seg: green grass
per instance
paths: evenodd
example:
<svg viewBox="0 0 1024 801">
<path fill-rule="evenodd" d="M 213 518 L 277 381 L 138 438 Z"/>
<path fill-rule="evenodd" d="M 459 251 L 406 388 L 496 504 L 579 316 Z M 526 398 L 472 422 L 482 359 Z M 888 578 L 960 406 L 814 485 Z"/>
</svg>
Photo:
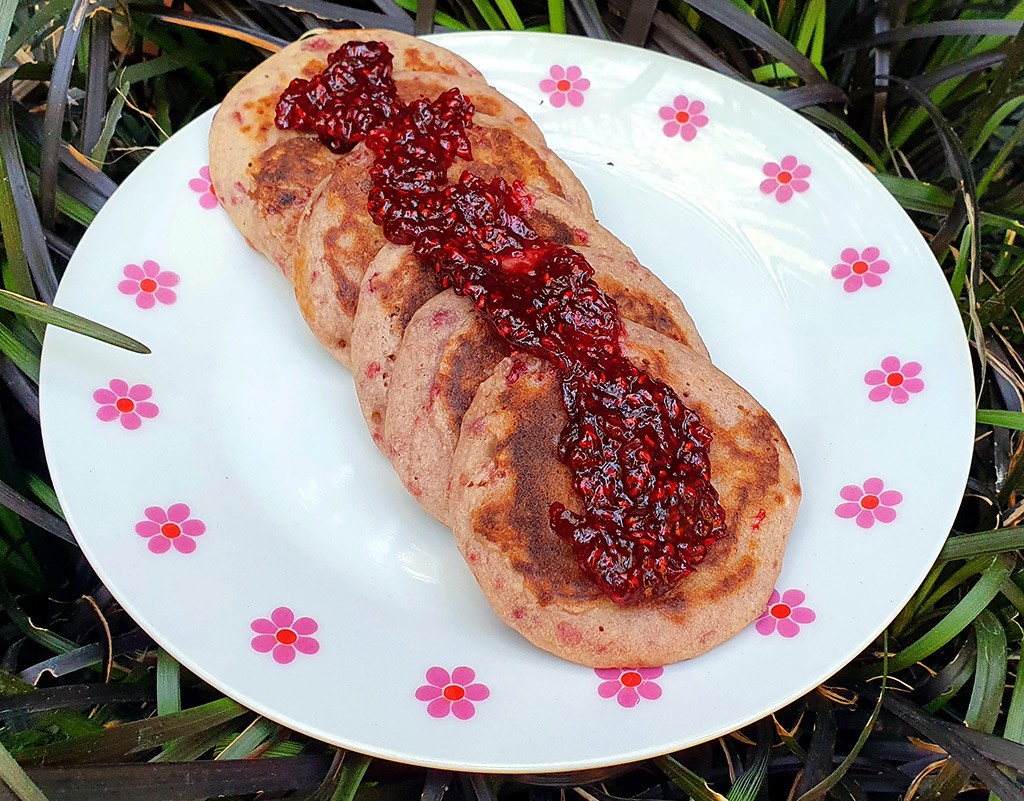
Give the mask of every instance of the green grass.
<svg viewBox="0 0 1024 801">
<path fill-rule="evenodd" d="M 978 434 L 970 479 L 954 529 L 929 577 L 882 637 L 828 683 L 769 718 L 707 745 L 609 773 L 563 777 L 554 788 L 505 779 L 476 780 L 373 761 L 310 740 L 245 710 L 190 675 L 143 635 L 105 591 L 72 542 L 48 478 L 37 422 L 40 345 L 45 324 L 59 325 L 137 351 L 145 346 L 45 303 L 100 200 L 170 135 L 217 101 L 264 54 L 254 45 L 292 39 L 308 26 L 337 24 L 303 12 L 302 0 L 284 6 L 215 0 L 169 4 L 128 0 L 106 10 L 91 4 L 78 41 L 62 36 L 72 0 L 25 3 L 0 0 L 0 32 L 7 43 L 0 87 L 0 350 L 9 368 L 0 372 L 0 563 L 0 746 L 0 781 L 22 799 L 277 797 L 379 801 L 491 796 L 538 801 L 560 798 L 797 799 L 950 798 L 962 793 L 1014 797 L 1011 777 L 1024 776 L 1024 681 L 1018 671 L 1024 634 L 1024 495 L 1024 323 L 1024 35 L 1017 33 L 1024 2 L 957 4 L 923 0 L 891 4 L 892 18 L 868 3 L 816 0 L 661 0 L 649 43 L 783 93 L 814 86 L 818 103 L 799 109 L 863 161 L 910 214 L 935 254 L 963 316 L 979 377 Z M 433 20 L 446 28 L 621 32 L 629 0 L 568 5 L 562 0 L 440 0 Z M 65 114 L 43 128 L 49 81 L 67 79 Z M 62 139 L 80 155 L 78 170 L 56 160 Z M 418 0 L 398 0 L 392 11 L 411 21 Z"/>
</svg>

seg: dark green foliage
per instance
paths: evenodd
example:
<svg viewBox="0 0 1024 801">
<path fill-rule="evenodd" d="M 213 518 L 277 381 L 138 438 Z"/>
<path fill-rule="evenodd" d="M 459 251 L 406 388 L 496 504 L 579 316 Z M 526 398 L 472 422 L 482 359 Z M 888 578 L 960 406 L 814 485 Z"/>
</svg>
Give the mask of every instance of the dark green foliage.
<svg viewBox="0 0 1024 801">
<path fill-rule="evenodd" d="M 0 77 L 0 415 L 0 581 L 0 744 L 0 779 L 21 798 L 190 799 L 223 796 L 422 801 L 553 801 L 565 796 L 604 801 L 625 798 L 752 801 L 768 797 L 860 799 L 914 794 L 934 800 L 989 790 L 1002 799 L 1021 798 L 1024 751 L 1024 681 L 1018 673 L 1024 629 L 1024 578 L 1019 549 L 1024 545 L 1023 360 L 1024 238 L 1024 2 L 856 2 L 816 0 L 451 0 L 374 0 L 346 6 L 319 0 L 196 0 L 192 2 L 49 0 L 31 4 L 1 0 L 0 33 L 7 44 Z M 648 45 L 754 83 L 844 142 L 911 214 L 939 260 L 973 345 L 981 393 L 975 460 L 956 526 L 929 577 L 885 635 L 829 683 L 764 721 L 710 743 L 651 762 L 585 774 L 495 779 L 408 768 L 337 751 L 248 712 L 182 671 L 116 605 L 76 549 L 50 485 L 39 438 L 37 383 L 43 324 L 59 324 L 131 349 L 142 345 L 35 301 L 48 301 L 83 230 L 115 187 L 168 136 L 212 105 L 266 53 L 311 27 L 354 23 L 429 31 L 432 22 L 443 29 L 503 28 L 578 32 Z"/>
</svg>

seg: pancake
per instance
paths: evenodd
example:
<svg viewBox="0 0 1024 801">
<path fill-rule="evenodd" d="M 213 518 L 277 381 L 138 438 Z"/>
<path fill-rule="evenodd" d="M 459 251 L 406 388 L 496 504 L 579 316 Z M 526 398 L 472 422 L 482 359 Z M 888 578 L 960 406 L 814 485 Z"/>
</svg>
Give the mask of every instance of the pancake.
<svg viewBox="0 0 1024 801">
<path fill-rule="evenodd" d="M 659 666 L 698 656 L 733 636 L 761 614 L 781 568 L 785 541 L 796 517 L 800 496 L 796 464 L 783 436 L 770 416 L 750 395 L 696 353 L 656 333 L 627 323 L 623 352 L 657 378 L 666 381 L 715 433 L 710 452 L 713 481 L 726 514 L 729 536 L 713 545 L 698 569 L 660 598 L 628 607 L 615 604 L 582 574 L 568 543 L 551 533 L 548 515 L 554 501 L 578 512 L 581 503 L 571 486 L 569 470 L 556 459 L 556 443 L 565 420 L 558 375 L 542 361 L 522 355 L 507 357 L 478 391 L 465 416 L 455 456 L 450 508 L 457 545 L 497 616 L 536 645 L 566 659 L 592 667 Z"/>
<path fill-rule="evenodd" d="M 381 446 L 402 482 L 419 503 L 439 521 L 449 525 L 449 487 L 453 459 L 463 418 L 478 388 L 491 374 L 508 351 L 472 303 L 448 290 L 423 303 L 411 318 L 391 368 L 391 382 L 396 391 L 388 393 Z M 658 332 L 706 357 L 707 351 L 678 298 L 636 261 L 623 258 L 622 248 L 612 253 L 582 246 L 578 249 L 593 267 L 596 283 L 619 303 L 622 317 L 642 325 L 654 323 Z"/>
<path fill-rule="evenodd" d="M 373 157 L 361 144 L 335 166 L 333 173 L 310 203 L 307 214 L 298 229 L 298 248 L 293 250 L 295 269 L 293 278 L 298 305 L 311 331 L 333 356 L 348 366 L 361 282 L 372 260 L 386 243 L 382 229 L 374 223 L 366 208 L 370 186 L 369 168 Z M 449 180 L 456 182 L 465 169 L 487 180 L 503 175 L 509 182 L 520 180 L 530 189 L 533 208 L 528 218 L 550 216 L 548 195 L 564 199 L 558 209 L 572 220 L 594 220 L 588 194 L 566 165 L 546 147 L 532 143 L 502 121 L 477 115 L 478 124 L 469 130 L 473 161 L 457 161 L 449 172 Z M 593 236 L 604 236 L 595 230 Z"/>
<path fill-rule="evenodd" d="M 289 45 L 248 74 L 230 91 L 215 115 L 210 131 L 210 165 L 212 182 L 227 213 L 251 246 L 268 256 L 290 278 L 297 225 L 311 197 L 342 157 L 330 151 L 312 134 L 278 130 L 273 121 L 278 98 L 293 78 L 308 78 L 324 70 L 328 55 L 347 41 L 384 41 L 394 56 L 394 76 L 401 98 L 407 102 L 423 97 L 432 99 L 448 88 L 457 87 L 470 97 L 481 114 L 511 124 L 528 140 L 543 144 L 543 135 L 522 109 L 488 85 L 477 70 L 455 54 L 416 38 L 388 31 L 323 31 Z"/>
<path fill-rule="evenodd" d="M 434 276 L 422 266 L 407 246 L 387 244 L 378 253 L 368 268 L 360 285 L 350 337 L 350 360 L 362 412 L 375 442 L 382 444 L 390 377 L 406 326 L 417 309 L 439 291 Z M 701 354 L 708 353 L 681 301 L 652 273 L 641 266 L 630 249 L 591 217 L 578 210 L 564 199 L 545 192 L 537 191 L 529 195 L 526 219 L 540 236 L 582 250 L 589 259 L 593 258 L 603 286 L 613 292 L 628 318 L 680 340 Z"/>
<path fill-rule="evenodd" d="M 425 302 L 413 316 L 405 332 L 405 338 L 394 365 L 393 384 L 396 390 L 391 396 L 384 425 L 384 450 L 407 489 L 432 516 L 447 525 L 451 460 L 458 439 L 462 418 L 478 387 L 507 353 L 498 337 L 493 334 L 487 322 L 468 299 L 447 290 Z"/>
</svg>

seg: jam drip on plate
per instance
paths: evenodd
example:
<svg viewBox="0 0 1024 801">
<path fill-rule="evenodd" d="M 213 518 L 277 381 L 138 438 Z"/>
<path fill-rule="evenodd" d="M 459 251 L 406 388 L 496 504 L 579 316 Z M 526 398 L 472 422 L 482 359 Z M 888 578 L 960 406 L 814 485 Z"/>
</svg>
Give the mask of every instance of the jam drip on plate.
<svg viewBox="0 0 1024 801">
<path fill-rule="evenodd" d="M 344 153 L 361 142 L 374 154 L 368 210 L 391 242 L 412 245 L 419 258 L 434 271 L 441 286 L 471 299 L 509 347 L 547 359 L 562 375 L 562 398 L 569 420 L 560 435 L 559 458 L 567 465 L 584 510 L 578 514 L 557 503 L 549 510 L 552 531 L 569 542 L 582 571 L 617 603 L 629 604 L 663 595 L 702 561 L 713 544 L 727 534 L 723 510 L 711 481 L 709 453 L 711 433 L 670 387 L 634 366 L 621 352 L 622 321 L 616 303 L 593 281 L 593 269 L 581 254 L 539 237 L 523 217 L 527 202 L 522 186 L 497 178 L 489 182 L 465 170 L 454 184 L 447 177 L 456 160 L 473 159 L 467 130 L 472 124 L 473 104 L 455 88 L 430 101 L 422 99 L 406 104 L 399 99 L 391 73 L 392 57 L 385 44 L 349 42 L 330 55 L 326 71 L 308 81 L 294 80 L 277 103 L 278 127 L 313 132 L 334 152 Z"/>
</svg>

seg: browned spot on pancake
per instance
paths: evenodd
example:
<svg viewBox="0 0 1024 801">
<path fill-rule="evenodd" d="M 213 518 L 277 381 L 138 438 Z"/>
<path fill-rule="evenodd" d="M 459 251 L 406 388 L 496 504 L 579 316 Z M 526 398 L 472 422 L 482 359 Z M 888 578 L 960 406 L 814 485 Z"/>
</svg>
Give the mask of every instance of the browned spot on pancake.
<svg viewBox="0 0 1024 801">
<path fill-rule="evenodd" d="M 650 373 L 654 378 L 664 381 L 667 381 L 668 366 L 669 362 L 667 356 L 663 351 L 644 348 L 642 351 L 643 357 L 641 361 L 646 371 Z M 698 409 L 696 411 L 701 415 L 703 419 L 708 419 L 706 408 L 703 412 Z M 685 393 L 679 392 L 680 396 Z M 675 388 L 679 391 L 678 387 Z"/>
<path fill-rule="evenodd" d="M 269 121 L 273 121 L 276 111 L 277 98 L 272 95 L 267 95 L 256 99 L 243 104 L 243 108 L 252 112 L 255 123 L 264 125 Z"/>
<path fill-rule="evenodd" d="M 374 290 L 380 294 L 381 302 L 387 310 L 389 317 L 396 319 L 403 332 L 416 310 L 439 291 L 432 274 L 422 266 L 418 259 L 410 250 L 403 253 L 399 264 L 384 275 L 374 278 Z"/>
<path fill-rule="evenodd" d="M 476 112 L 487 116 L 504 118 L 508 110 L 507 106 L 494 97 L 486 94 L 476 94 L 469 98 L 474 104 Z"/>
<path fill-rule="evenodd" d="M 500 360 L 506 355 L 497 337 L 493 335 L 485 322 L 480 317 L 474 316 L 467 326 L 449 340 L 437 374 L 438 395 L 451 429 L 457 432 L 461 427 L 462 421 L 481 383 L 489 377 Z"/>
<path fill-rule="evenodd" d="M 309 137 L 293 137 L 272 146 L 258 156 L 250 168 L 254 184 L 248 195 L 268 216 L 298 211 L 307 203 L 313 188 L 327 175 L 336 160 L 316 139 Z"/>
<path fill-rule="evenodd" d="M 410 47 L 403 51 L 405 69 L 414 72 L 430 72 L 456 76 L 460 74 L 457 69 L 445 63 L 440 62 L 434 55 L 424 55 L 418 48 Z"/>
<path fill-rule="evenodd" d="M 726 595 L 742 589 L 747 584 L 756 572 L 756 565 L 749 555 L 744 555 L 739 564 L 734 569 L 724 576 L 718 587 L 719 592 Z"/>
<path fill-rule="evenodd" d="M 730 464 L 730 481 L 742 487 L 762 488 L 777 487 L 781 483 L 779 454 L 775 444 L 778 429 L 766 413 L 744 415 L 736 425 L 728 429 L 715 429 L 711 451 L 712 471 L 712 482 L 714 482 L 714 463 Z M 780 497 L 764 497 L 765 493 L 761 488 L 760 497 L 743 498 L 743 508 L 754 505 L 754 513 L 760 507 L 764 508 L 768 517 L 785 500 Z M 706 421 L 708 417 L 705 413 L 701 415 Z M 740 469 L 740 465 L 748 466 Z"/>
<path fill-rule="evenodd" d="M 474 159 L 472 172 L 488 181 L 500 176 L 510 181 L 520 180 L 529 185 L 540 188 L 560 197 L 566 196 L 564 189 L 551 170 L 548 161 L 536 148 L 510 129 L 476 126 L 468 130 Z M 449 180 L 457 180 L 465 168 L 464 163 L 457 162 L 449 172 Z"/>
<path fill-rule="evenodd" d="M 664 304 L 659 301 L 657 297 L 646 293 L 634 293 L 629 287 L 603 276 L 600 283 L 602 289 L 615 298 L 621 315 L 626 319 L 638 323 L 685 345 L 689 344 L 685 333 L 677 326 Z"/>
<path fill-rule="evenodd" d="M 540 210 L 535 207 L 526 214 L 528 221 L 540 237 L 547 239 L 560 245 L 583 245 L 575 234 L 575 230 L 563 219 L 559 215 Z"/>
<path fill-rule="evenodd" d="M 349 278 L 345 269 L 346 265 L 338 258 L 339 251 L 338 238 L 346 232 L 344 227 L 335 226 L 328 229 L 323 237 L 324 251 L 324 260 L 330 269 L 335 282 L 336 296 L 344 312 L 350 317 L 354 317 L 358 300 L 359 286 Z"/>
<path fill-rule="evenodd" d="M 516 418 L 530 423 L 516 426 L 507 439 L 497 445 L 494 456 L 496 466 L 513 474 L 514 487 L 511 499 L 495 497 L 473 513 L 474 530 L 498 546 L 515 571 L 522 576 L 527 589 L 543 607 L 557 600 L 582 601 L 603 597 L 596 586 L 583 575 L 568 544 L 553 533 L 549 523 L 549 506 L 557 499 L 578 510 L 579 502 L 571 486 L 569 470 L 557 460 L 555 443 L 565 420 L 559 393 L 553 390 L 552 379 L 540 386 L 529 382 L 517 382 L 502 392 L 496 404 L 501 408 L 512 410 Z"/>
</svg>

